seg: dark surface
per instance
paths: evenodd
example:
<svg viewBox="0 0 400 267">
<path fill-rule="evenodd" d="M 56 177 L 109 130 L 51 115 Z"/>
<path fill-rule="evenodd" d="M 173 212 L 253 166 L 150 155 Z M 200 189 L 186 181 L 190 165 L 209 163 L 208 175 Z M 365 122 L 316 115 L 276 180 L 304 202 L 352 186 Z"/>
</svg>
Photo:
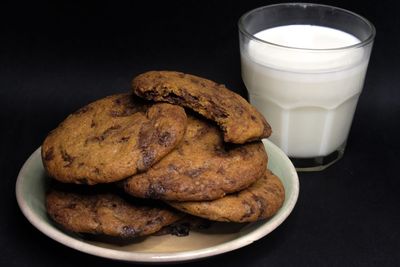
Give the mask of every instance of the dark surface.
<svg viewBox="0 0 400 267">
<path fill-rule="evenodd" d="M 153 69 L 167 69 L 183 71 L 213 79 L 244 95 L 246 90 L 241 82 L 237 27 L 236 23 L 240 15 L 253 8 L 270 3 L 266 1 L 235 3 L 214 3 L 198 1 L 181 1 L 161 5 L 147 0 L 145 6 L 122 4 L 111 1 L 106 4 L 62 4 L 56 1 L 45 4 L 33 1 L 29 4 L 16 2 L 11 5 L 1 4 L 0 13 L 0 95 L 1 141 L 0 163 L 2 174 L 0 201 L 0 266 L 110 266 L 118 263 L 82 253 L 66 247 L 50 239 L 31 226 L 19 210 L 14 195 L 16 177 L 21 166 L 28 157 L 41 143 L 48 132 L 70 113 L 86 103 L 103 96 L 129 89 L 130 80 L 136 74 Z M 352 10 L 370 19 L 377 28 L 377 35 L 364 90 L 359 102 L 344 158 L 325 171 L 316 173 L 300 173 L 301 190 L 298 202 L 292 214 L 280 227 L 263 239 L 242 249 L 191 264 L 191 266 L 321 266 L 400 266 L 400 193 L 399 156 L 400 117 L 399 6 L 395 1 L 322 1 Z M 127 266 L 126 262 L 117 264 Z"/>
</svg>

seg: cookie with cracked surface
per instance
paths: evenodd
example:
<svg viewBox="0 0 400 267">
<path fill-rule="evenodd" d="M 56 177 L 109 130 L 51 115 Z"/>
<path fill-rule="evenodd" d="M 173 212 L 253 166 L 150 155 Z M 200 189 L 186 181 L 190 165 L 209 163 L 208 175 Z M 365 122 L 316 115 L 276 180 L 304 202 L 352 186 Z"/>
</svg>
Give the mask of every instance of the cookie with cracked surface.
<svg viewBox="0 0 400 267">
<path fill-rule="evenodd" d="M 190 201 L 211 200 L 221 198 L 226 194 L 242 190 L 264 175 L 268 159 L 262 141 L 257 141 L 241 145 L 229 144 L 224 143 L 219 129 L 211 122 L 188 114 L 186 133 L 182 141 L 175 149 L 144 173 L 140 173 L 122 181 L 126 192 L 136 197 L 180 201 Z"/>
<path fill-rule="evenodd" d="M 53 190 L 46 195 L 46 206 L 47 212 L 52 219 L 67 230 L 79 233 L 85 233 L 110 236 L 124 238 L 130 238 L 148 235 L 157 232 L 163 227 L 171 224 L 183 217 L 180 213 L 167 208 L 147 206 L 142 203 L 139 206 L 132 201 L 129 202 L 115 194 L 108 193 L 87 195 Z"/>
<path fill-rule="evenodd" d="M 186 113 L 182 107 L 165 103 L 157 103 L 152 105 L 131 94 L 117 94 L 98 100 L 83 107 L 69 116 L 55 129 L 47 136 L 42 146 L 42 158 L 44 166 L 50 176 L 62 182 L 69 183 L 81 183 L 90 184 L 114 182 L 125 178 L 148 168 L 172 150 L 182 140 L 186 126 Z"/>
<path fill-rule="evenodd" d="M 271 128 L 263 116 L 241 96 L 227 89 L 224 85 L 218 84 L 210 80 L 192 75 L 171 71 L 150 71 L 139 75 L 133 79 L 132 86 L 134 93 L 149 100 L 163 101 L 184 106 L 190 108 L 218 124 L 224 133 L 224 139 L 226 142 L 239 143 L 239 144 L 260 139 L 265 138 L 271 135 Z"/>
<path fill-rule="evenodd" d="M 270 171 L 268 169 L 264 176 L 248 188 L 234 194 L 228 195 L 220 199 L 212 201 L 190 202 L 167 202 L 173 207 L 184 212 L 211 220 L 230 222 L 253 222 L 258 220 L 267 219 L 273 216 L 281 207 L 285 198 L 284 188 L 279 178 Z"/>
</svg>

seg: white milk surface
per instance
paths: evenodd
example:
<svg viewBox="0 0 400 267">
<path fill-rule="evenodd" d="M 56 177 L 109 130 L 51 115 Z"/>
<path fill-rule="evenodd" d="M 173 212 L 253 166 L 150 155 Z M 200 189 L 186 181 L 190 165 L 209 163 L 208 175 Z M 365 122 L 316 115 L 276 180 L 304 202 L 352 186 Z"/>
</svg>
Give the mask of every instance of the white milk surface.
<svg viewBox="0 0 400 267">
<path fill-rule="evenodd" d="M 292 157 L 303 158 L 325 156 L 333 152 L 346 142 L 359 95 L 362 89 L 368 62 L 369 54 L 363 47 L 341 48 L 361 43 L 356 37 L 341 31 L 325 27 L 306 25 L 290 25 L 265 30 L 255 34 L 256 39 L 251 40 L 245 44 L 241 51 L 242 69 L 242 77 L 249 92 L 250 102 L 258 108 L 265 116 L 272 126 L 273 134 L 269 139 L 282 148 L 285 153 Z M 260 39 L 273 44 L 263 43 Z"/>
</svg>

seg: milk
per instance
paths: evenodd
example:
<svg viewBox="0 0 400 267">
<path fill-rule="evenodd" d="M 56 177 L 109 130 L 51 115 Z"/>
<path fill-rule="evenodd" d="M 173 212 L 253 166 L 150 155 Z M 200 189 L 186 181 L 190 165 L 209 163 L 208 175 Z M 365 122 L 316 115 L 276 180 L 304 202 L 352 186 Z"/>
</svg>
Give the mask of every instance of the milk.
<svg viewBox="0 0 400 267">
<path fill-rule="evenodd" d="M 288 25 L 269 29 L 256 33 L 255 37 L 241 46 L 242 76 L 249 93 L 250 102 L 257 107 L 259 111 L 265 115 L 273 130 L 270 140 L 279 146 L 289 156 L 299 158 L 326 156 L 345 144 L 350 128 L 357 102 L 362 89 L 371 47 L 352 47 L 344 49 L 336 49 L 354 45 L 361 42 L 355 37 L 342 31 L 319 26 L 303 25 Z"/>
</svg>

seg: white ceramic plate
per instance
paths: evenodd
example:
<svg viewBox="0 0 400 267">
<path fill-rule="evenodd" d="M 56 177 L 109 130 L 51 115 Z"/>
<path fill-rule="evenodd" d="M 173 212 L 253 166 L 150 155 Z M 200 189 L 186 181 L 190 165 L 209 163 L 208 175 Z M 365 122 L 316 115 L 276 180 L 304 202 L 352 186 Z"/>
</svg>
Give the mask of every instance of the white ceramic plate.
<svg viewBox="0 0 400 267">
<path fill-rule="evenodd" d="M 170 235 L 160 236 L 150 236 L 128 245 L 115 245 L 85 240 L 80 235 L 76 235 L 62 231 L 47 217 L 44 203 L 46 187 L 48 179 L 43 168 L 40 152 L 40 148 L 35 151 L 24 164 L 18 176 L 16 187 L 16 195 L 19 206 L 26 218 L 39 230 L 51 238 L 71 248 L 94 255 L 107 258 L 126 261 L 155 263 L 160 262 L 176 262 L 193 260 L 228 252 L 250 244 L 255 241 L 265 236 L 281 224 L 288 216 L 294 207 L 298 197 L 299 189 L 299 182 L 295 168 L 285 154 L 276 146 L 267 140 L 263 140 L 269 157 L 268 167 L 280 177 L 285 187 L 286 198 L 282 207 L 274 217 L 267 221 L 262 221 L 239 227 L 227 224 L 216 224 L 209 229 L 201 232 L 192 231 L 187 237 L 178 237 Z"/>
</svg>

